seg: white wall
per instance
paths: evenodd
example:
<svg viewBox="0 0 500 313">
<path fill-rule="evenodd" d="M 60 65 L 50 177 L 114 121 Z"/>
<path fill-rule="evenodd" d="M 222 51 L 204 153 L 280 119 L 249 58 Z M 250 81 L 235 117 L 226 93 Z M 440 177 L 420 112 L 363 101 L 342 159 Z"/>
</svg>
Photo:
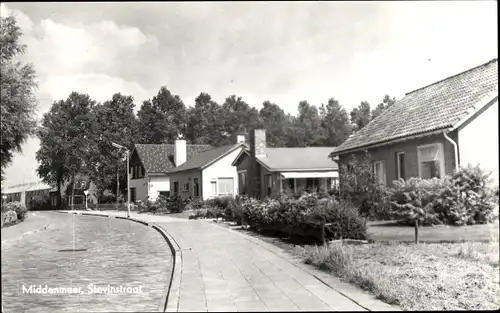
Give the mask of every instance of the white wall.
<svg viewBox="0 0 500 313">
<path fill-rule="evenodd" d="M 169 176 L 163 175 L 161 176 L 150 176 L 150 180 L 149 199 L 153 201 L 158 197 L 160 191 L 170 191 L 170 181 Z"/>
<path fill-rule="evenodd" d="M 478 116 L 471 122 L 458 132 L 458 136 L 460 163 L 461 166 L 465 166 L 469 163 L 473 165 L 479 164 L 481 168 L 493 172 L 490 176 L 494 181 L 497 186 L 499 182 L 499 163 L 498 159 L 499 151 L 499 142 L 498 131 L 499 127 L 498 114 L 498 100 L 494 104 Z"/>
<path fill-rule="evenodd" d="M 238 195 L 238 180 L 237 167 L 230 165 L 235 159 L 240 152 L 241 152 L 242 148 L 238 148 L 232 152 L 208 167 L 202 171 L 202 180 L 203 199 L 205 200 L 211 197 L 213 197 L 211 187 L 211 183 L 212 179 L 223 178 L 228 178 L 232 177 L 234 186 L 233 195 Z"/>
</svg>

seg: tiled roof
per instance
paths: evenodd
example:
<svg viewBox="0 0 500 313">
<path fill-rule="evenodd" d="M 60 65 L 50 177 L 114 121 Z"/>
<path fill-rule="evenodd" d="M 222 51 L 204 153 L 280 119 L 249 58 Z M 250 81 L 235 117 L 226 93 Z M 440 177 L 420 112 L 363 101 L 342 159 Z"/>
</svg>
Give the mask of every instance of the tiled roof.
<svg viewBox="0 0 500 313">
<path fill-rule="evenodd" d="M 147 173 L 165 173 L 174 168 L 175 166 L 174 158 L 175 146 L 174 144 L 136 144 L 135 149 Z M 189 160 L 200 153 L 207 150 L 212 149 L 212 147 L 208 145 L 190 145 L 186 145 L 187 153 L 186 158 Z"/>
<path fill-rule="evenodd" d="M 498 60 L 494 59 L 484 64 L 417 90 L 407 93 L 405 97 L 398 101 L 359 131 L 351 136 L 340 146 L 336 149 L 336 153 L 415 135 L 452 127 L 467 115 L 470 110 L 480 103 L 491 100 L 498 95 Z"/>
<path fill-rule="evenodd" d="M 259 161 L 266 165 L 270 170 L 316 170 L 323 169 L 334 170 L 338 169 L 338 165 L 329 156 L 331 152 L 336 148 L 334 147 L 293 147 L 289 148 L 266 148 L 265 151 L 266 155 L 262 157 L 257 157 Z"/>
<path fill-rule="evenodd" d="M 207 165 L 240 147 L 245 145 L 241 143 L 236 144 L 228 145 L 208 150 L 203 152 L 189 159 L 184 163 L 177 167 L 173 169 L 169 170 L 169 173 L 181 172 L 186 170 L 199 169 Z"/>
</svg>

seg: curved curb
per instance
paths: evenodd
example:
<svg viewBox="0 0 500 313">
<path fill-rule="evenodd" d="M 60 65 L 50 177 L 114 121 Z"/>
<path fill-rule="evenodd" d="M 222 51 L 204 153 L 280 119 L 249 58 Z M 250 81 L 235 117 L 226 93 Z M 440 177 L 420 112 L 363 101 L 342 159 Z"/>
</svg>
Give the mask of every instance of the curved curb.
<svg viewBox="0 0 500 313">
<path fill-rule="evenodd" d="M 166 241 L 172 253 L 172 270 L 169 284 L 165 287 L 159 307 L 159 312 L 177 312 L 178 310 L 180 294 L 181 288 L 180 290 L 182 275 L 182 252 L 179 246 L 173 237 L 163 228 L 153 223 L 134 218 L 105 214 L 81 212 L 59 211 L 60 213 L 64 213 L 77 215 L 94 216 L 104 217 L 127 220 L 142 224 L 142 225 L 149 226 L 159 232 Z M 171 297 L 170 294 L 175 294 L 175 297 Z"/>
<path fill-rule="evenodd" d="M 162 312 L 177 312 L 179 308 L 179 303 L 181 288 L 183 262 L 182 257 L 182 251 L 180 247 L 173 237 L 164 229 L 162 227 L 152 223 L 152 227 L 159 231 L 165 239 L 169 245 L 173 255 L 172 272 L 169 286 L 164 293 L 166 301 Z"/>
<path fill-rule="evenodd" d="M 44 230 L 48 229 L 54 223 L 48 223 L 46 225 L 34 230 L 28 231 L 17 236 L 17 237 L 6 239 L 1 241 L 1 244 L 7 243 L 11 241 L 15 241 L 20 240 L 24 237 L 38 232 Z"/>
</svg>

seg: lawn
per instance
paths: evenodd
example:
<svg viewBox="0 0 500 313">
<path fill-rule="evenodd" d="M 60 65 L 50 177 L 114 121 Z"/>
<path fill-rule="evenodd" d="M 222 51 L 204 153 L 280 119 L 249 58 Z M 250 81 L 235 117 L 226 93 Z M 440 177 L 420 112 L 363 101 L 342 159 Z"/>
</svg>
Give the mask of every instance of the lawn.
<svg viewBox="0 0 500 313">
<path fill-rule="evenodd" d="M 391 244 L 379 243 L 363 245 L 349 245 L 333 244 L 321 247 L 314 246 L 296 247 L 296 252 L 304 258 L 307 263 L 312 264 L 364 289 L 370 291 L 378 298 L 387 303 L 400 306 L 404 310 L 463 310 L 498 309 L 500 296 L 499 287 L 499 249 L 498 242 L 482 243 L 467 242 L 465 243 L 449 243 L 411 244 L 403 243 Z"/>
</svg>

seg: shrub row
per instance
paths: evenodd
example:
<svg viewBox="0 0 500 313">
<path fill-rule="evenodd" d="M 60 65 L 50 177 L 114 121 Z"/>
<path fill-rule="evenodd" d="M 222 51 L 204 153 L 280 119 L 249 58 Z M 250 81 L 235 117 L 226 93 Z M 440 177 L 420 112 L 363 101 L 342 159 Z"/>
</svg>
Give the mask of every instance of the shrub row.
<svg viewBox="0 0 500 313">
<path fill-rule="evenodd" d="M 372 219 L 381 220 L 396 219 L 408 224 L 414 224 L 416 220 L 422 225 L 429 225 L 444 224 L 457 226 L 489 223 L 498 217 L 498 186 L 494 191 L 490 186 L 489 174 L 485 174 L 478 166 L 474 167 L 470 166 L 463 167 L 452 175 L 439 179 L 429 179 L 411 178 L 407 180 L 400 179 L 387 188 L 380 184 L 374 174 L 368 154 L 363 161 L 359 161 L 354 157 L 346 164 L 341 165 L 341 182 L 342 186 L 340 196 L 344 199 L 351 201 L 358 207 L 361 214 Z"/>
<path fill-rule="evenodd" d="M 189 202 L 189 200 L 183 200 L 180 196 L 176 196 L 168 197 L 160 196 L 154 201 L 148 200 L 145 202 L 137 201 L 138 212 L 164 213 L 178 213 L 183 212 L 186 206 Z"/>
<path fill-rule="evenodd" d="M 198 210 L 190 216 L 191 219 L 202 218 L 217 218 L 221 217 L 225 219 L 240 222 L 242 218 L 249 225 L 256 228 L 265 228 L 280 232 L 285 228 L 293 231 L 297 234 L 317 234 L 321 232 L 322 223 L 330 224 L 325 229 L 326 239 L 338 239 L 342 238 L 359 239 L 366 239 L 366 228 L 364 219 L 359 216 L 357 208 L 351 203 L 344 201 L 335 201 L 333 197 L 320 194 L 304 194 L 297 199 L 293 196 L 281 195 L 263 200 L 259 200 L 247 197 L 237 197 L 238 205 L 233 205 L 230 200 L 224 198 L 214 199 L 204 202 Z"/>
<path fill-rule="evenodd" d="M 400 180 L 393 182 L 394 187 L 388 189 L 388 201 L 391 213 L 406 223 L 413 223 L 417 221 L 423 225 L 430 225 L 443 224 L 460 226 L 465 225 L 484 224 L 492 222 L 496 218 L 495 209 L 498 205 L 498 192 L 488 187 L 488 176 L 478 167 L 467 166 L 461 169 L 451 176 L 440 179 L 435 178 L 428 180 L 413 178 L 406 181 Z"/>
<path fill-rule="evenodd" d="M 27 218 L 28 214 L 28 210 L 26 206 L 18 201 L 13 201 L 15 202 L 4 203 L 1 208 L 2 213 L 9 212 L 7 211 L 12 211 L 16 212 L 18 220 L 23 221 Z"/>
</svg>

